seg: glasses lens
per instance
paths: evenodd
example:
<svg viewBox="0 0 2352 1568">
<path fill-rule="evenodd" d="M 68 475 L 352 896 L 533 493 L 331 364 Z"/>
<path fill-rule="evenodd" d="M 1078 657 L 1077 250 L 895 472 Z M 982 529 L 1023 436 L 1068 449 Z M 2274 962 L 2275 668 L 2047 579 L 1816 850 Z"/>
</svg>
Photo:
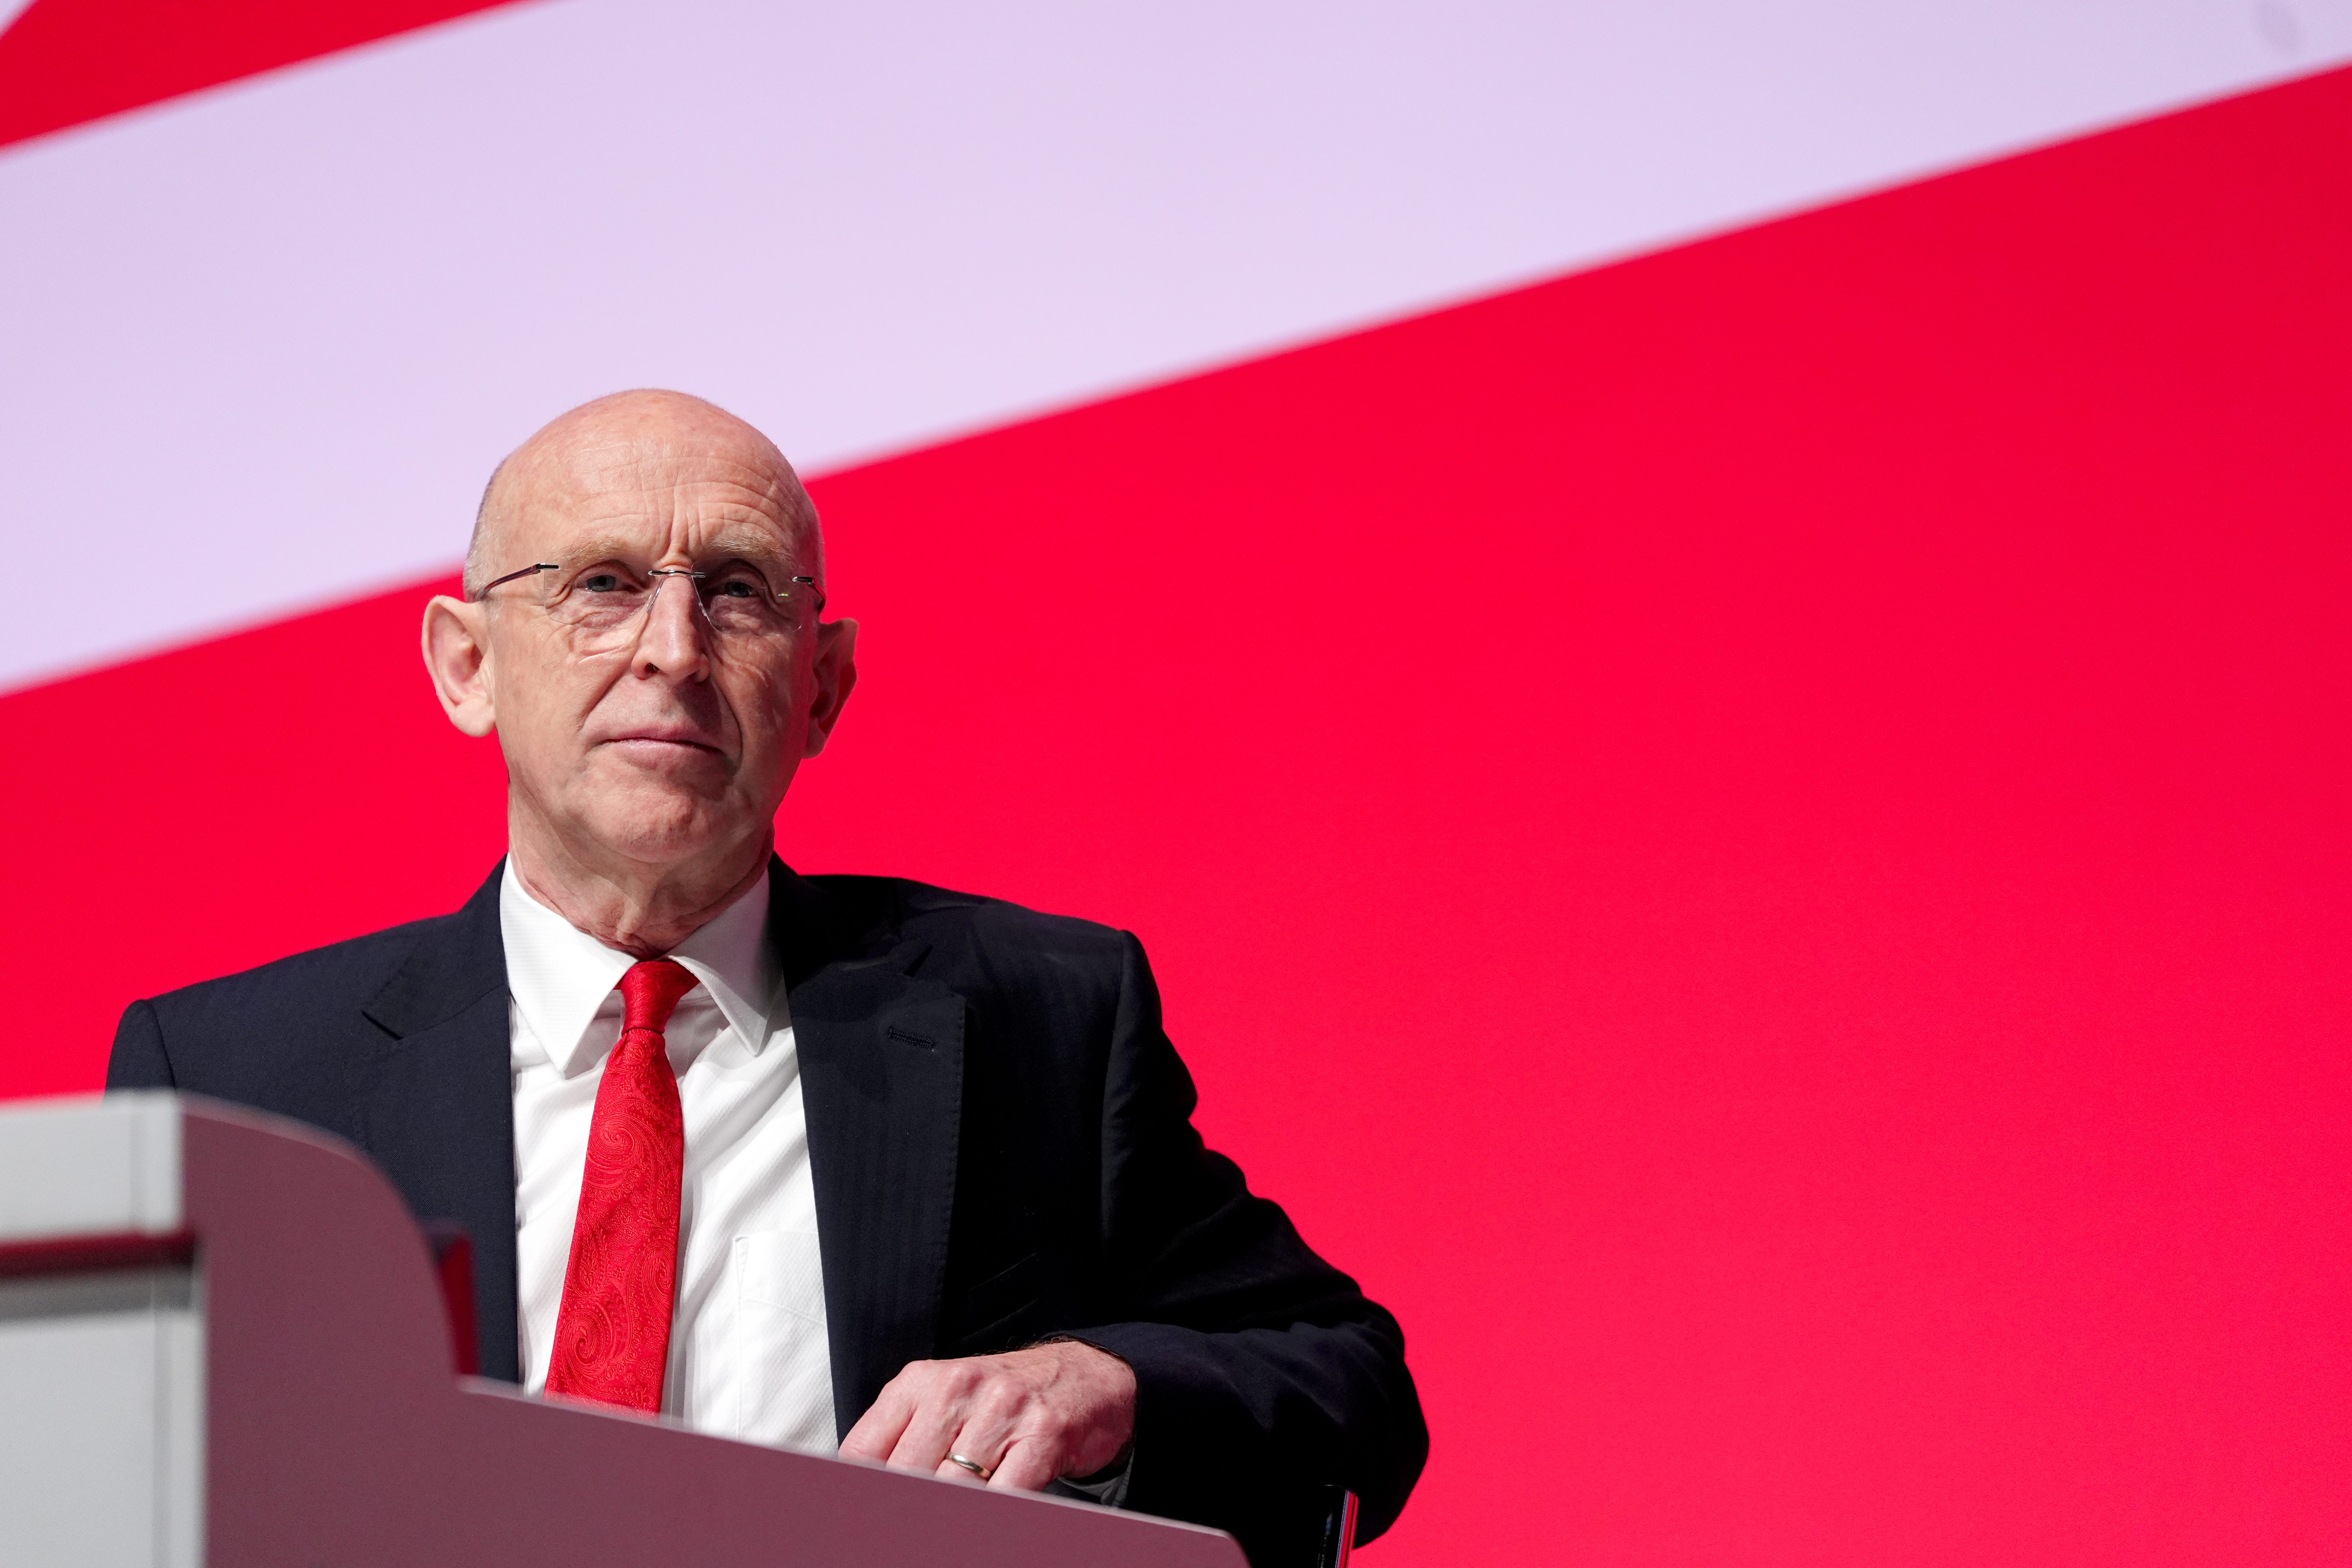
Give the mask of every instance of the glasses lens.
<svg viewBox="0 0 2352 1568">
<path fill-rule="evenodd" d="M 548 607 L 553 619 L 583 651 L 600 651 L 629 641 L 661 579 L 647 580 L 615 567 L 596 567 L 582 573 L 568 583 L 556 585 L 556 593 Z"/>
<path fill-rule="evenodd" d="M 754 568 L 740 563 L 712 570 L 697 584 L 705 614 L 712 626 L 723 636 L 747 637 L 769 637 L 790 627 L 794 609 L 790 602 L 778 597 L 764 576 Z"/>
<path fill-rule="evenodd" d="M 697 578 L 671 573 L 640 573 L 622 566 L 595 566 L 554 587 L 547 610 L 578 652 L 594 654 L 626 647 L 641 634 L 647 612 L 675 575 L 679 584 L 670 592 L 694 595 L 703 619 L 725 648 L 790 632 L 799 610 L 793 598 L 779 598 L 759 570 L 740 563 L 710 569 Z"/>
</svg>

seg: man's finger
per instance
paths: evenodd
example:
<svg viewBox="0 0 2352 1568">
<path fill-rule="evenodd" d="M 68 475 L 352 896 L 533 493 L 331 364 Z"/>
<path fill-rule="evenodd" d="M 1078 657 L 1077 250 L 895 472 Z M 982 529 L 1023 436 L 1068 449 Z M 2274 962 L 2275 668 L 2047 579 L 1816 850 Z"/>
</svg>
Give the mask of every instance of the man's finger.
<svg viewBox="0 0 2352 1568">
<path fill-rule="evenodd" d="M 973 1485 L 984 1484 L 981 1476 L 958 1463 L 952 1458 L 943 1458 L 933 1472 L 938 1478 Z M 951 1452 L 961 1454 L 963 1450 L 956 1449 Z"/>
<path fill-rule="evenodd" d="M 914 1411 L 916 1402 L 905 1385 L 904 1373 L 885 1386 L 873 1404 L 843 1440 L 839 1451 L 845 1457 L 887 1461 Z"/>
<path fill-rule="evenodd" d="M 1055 1479 L 1054 1446 L 1030 1439 L 1016 1439 L 997 1462 L 989 1483 L 991 1489 L 1030 1491 L 1041 1490 Z"/>
<path fill-rule="evenodd" d="M 905 1424 L 888 1457 L 887 1463 L 896 1468 L 928 1473 L 937 1470 L 950 1451 L 950 1444 L 962 1421 L 954 1401 L 937 1388 L 929 1388 Z"/>
<path fill-rule="evenodd" d="M 993 1482 L 992 1477 L 1002 1468 L 1003 1457 L 1013 1437 L 1013 1412 L 1001 1408 L 1008 1402 L 1008 1391 L 999 1384 L 983 1384 L 964 1402 L 962 1421 L 942 1461 L 942 1473 L 951 1470 L 963 1479 Z M 954 1456 L 972 1461 L 990 1474 L 984 1477 L 955 1462 Z"/>
</svg>

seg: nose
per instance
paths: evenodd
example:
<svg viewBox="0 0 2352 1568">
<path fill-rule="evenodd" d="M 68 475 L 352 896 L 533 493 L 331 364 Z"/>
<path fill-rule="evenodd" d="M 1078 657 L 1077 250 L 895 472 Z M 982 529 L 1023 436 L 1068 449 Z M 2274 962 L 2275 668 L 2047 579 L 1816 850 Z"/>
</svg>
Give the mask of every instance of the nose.
<svg viewBox="0 0 2352 1568">
<path fill-rule="evenodd" d="M 705 638 L 709 629 L 690 570 L 656 570 L 656 579 L 634 654 L 633 672 L 641 677 L 667 675 L 676 679 L 698 679 L 708 676 L 709 651 Z M 677 588 L 669 586 L 673 578 L 678 580 Z"/>
</svg>

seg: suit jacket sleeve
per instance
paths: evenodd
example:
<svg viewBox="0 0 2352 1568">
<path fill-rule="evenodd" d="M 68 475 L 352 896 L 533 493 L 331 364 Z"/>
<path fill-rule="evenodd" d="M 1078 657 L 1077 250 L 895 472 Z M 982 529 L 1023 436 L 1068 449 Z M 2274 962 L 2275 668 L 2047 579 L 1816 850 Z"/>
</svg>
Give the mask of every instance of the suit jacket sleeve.
<svg viewBox="0 0 2352 1568">
<path fill-rule="evenodd" d="M 1371 1539 L 1394 1521 L 1427 1456 L 1428 1436 L 1395 1319 L 1307 1248 L 1279 1206 L 1250 1193 L 1239 1168 L 1206 1149 L 1190 1123 L 1196 1089 L 1161 1026 L 1160 998 L 1139 944 L 1128 935 L 1106 1090 L 1103 1126 L 1103 1225 L 1115 1299 L 1132 1319 L 1071 1333 L 1129 1362 L 1139 1382 L 1136 1434 L 1125 1507 L 1219 1525 L 1238 1535 L 1257 1563 L 1304 1560 L 1323 1511 L 1322 1488 L 1343 1484 L 1360 1498 L 1359 1541 Z"/>
<path fill-rule="evenodd" d="M 161 1027 L 152 1005 L 147 1000 L 131 1003 L 121 1019 L 105 1080 L 109 1089 L 170 1089 L 176 1084 L 164 1047 Z"/>
</svg>

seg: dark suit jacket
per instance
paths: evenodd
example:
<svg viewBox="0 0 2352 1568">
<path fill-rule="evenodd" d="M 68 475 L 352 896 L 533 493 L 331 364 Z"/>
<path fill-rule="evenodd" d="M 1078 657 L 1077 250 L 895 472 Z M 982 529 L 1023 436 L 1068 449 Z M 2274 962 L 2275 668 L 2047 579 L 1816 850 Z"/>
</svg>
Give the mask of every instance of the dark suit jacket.
<svg viewBox="0 0 2352 1568">
<path fill-rule="evenodd" d="M 1318 1488 L 1342 1483 L 1361 1497 L 1360 1541 L 1393 1521 L 1425 1460 L 1427 1435 L 1394 1319 L 1307 1247 L 1276 1204 L 1251 1194 L 1237 1166 L 1205 1149 L 1189 1121 L 1196 1092 L 1161 1026 L 1158 994 L 1139 943 L 1124 932 L 900 879 L 797 875 L 774 863 L 770 931 L 782 959 L 801 1068 L 820 1230 L 835 1404 L 843 1433 L 908 1361 L 1003 1351 L 1063 1332 L 1123 1356 L 1139 1379 L 1137 1433 L 1125 1506 L 1234 1531 L 1259 1564 L 1303 1560 L 1320 1509 Z M 131 1005 L 119 1026 L 109 1086 L 180 1088 L 288 1115 L 349 1139 L 381 1164 L 420 1220 L 457 1219 L 475 1239 L 480 1356 L 486 1374 L 515 1381 L 519 1373 L 509 1001 L 495 873 L 463 909 Z"/>
</svg>

